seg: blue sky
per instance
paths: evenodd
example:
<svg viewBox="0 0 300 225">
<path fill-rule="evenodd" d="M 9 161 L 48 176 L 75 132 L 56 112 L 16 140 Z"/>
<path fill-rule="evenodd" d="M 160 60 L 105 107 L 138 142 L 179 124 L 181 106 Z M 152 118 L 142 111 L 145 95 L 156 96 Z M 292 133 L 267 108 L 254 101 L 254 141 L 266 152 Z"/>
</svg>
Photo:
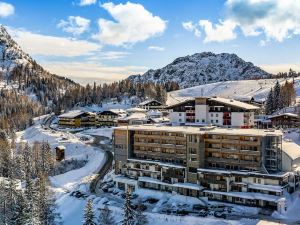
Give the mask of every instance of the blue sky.
<svg viewBox="0 0 300 225">
<path fill-rule="evenodd" d="M 284 71 L 291 67 L 300 71 L 300 46 L 299 42 L 300 26 L 300 0 L 165 0 L 121 1 L 77 0 L 45 0 L 41 1 L 31 0 L 9 0 L 0 2 L 0 23 L 7 27 L 10 33 L 20 46 L 48 70 L 54 73 L 67 76 L 81 83 L 92 82 L 108 82 L 121 79 L 131 74 L 144 72 L 148 69 L 161 67 L 169 63 L 177 57 L 204 51 L 235 53 L 242 58 L 264 68 L 270 72 Z"/>
</svg>

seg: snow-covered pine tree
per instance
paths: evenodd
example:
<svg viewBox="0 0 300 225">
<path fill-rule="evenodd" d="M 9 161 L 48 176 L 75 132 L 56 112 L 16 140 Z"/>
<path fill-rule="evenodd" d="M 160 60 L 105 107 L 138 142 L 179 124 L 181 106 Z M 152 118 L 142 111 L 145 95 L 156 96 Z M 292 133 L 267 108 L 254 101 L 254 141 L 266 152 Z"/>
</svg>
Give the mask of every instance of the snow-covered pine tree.
<svg viewBox="0 0 300 225">
<path fill-rule="evenodd" d="M 105 205 L 103 209 L 99 209 L 100 211 L 99 217 L 98 220 L 98 225 L 114 225 L 116 224 L 112 215 L 112 213 L 110 209 L 109 209 L 107 205 Z"/>
<path fill-rule="evenodd" d="M 274 87 L 273 96 L 273 111 L 275 111 L 279 109 L 280 109 L 280 104 L 282 101 L 280 98 L 280 93 L 281 87 L 278 81 L 278 79 Z"/>
<path fill-rule="evenodd" d="M 41 224 L 39 213 L 40 213 L 39 209 L 38 200 L 38 193 L 36 183 L 33 179 L 29 179 L 25 181 L 26 185 L 25 189 L 26 207 L 25 211 L 28 216 L 27 217 L 28 219 L 26 225 L 41 225 L 42 223 Z"/>
<path fill-rule="evenodd" d="M 143 213 L 142 206 L 142 202 L 140 201 L 139 200 L 136 212 L 135 221 L 136 219 L 135 225 L 147 225 L 149 223 L 147 218 L 145 214 Z"/>
<path fill-rule="evenodd" d="M 265 105 L 265 110 L 267 115 L 268 115 L 272 114 L 274 110 L 273 109 L 273 104 L 274 106 L 273 99 L 273 90 L 272 87 L 267 97 Z"/>
<path fill-rule="evenodd" d="M 122 225 L 134 225 L 135 223 L 135 218 L 134 220 L 135 215 L 134 211 L 132 207 L 131 200 L 131 191 L 128 189 L 127 188 L 126 195 L 126 196 L 123 208 L 123 214 L 124 218 L 122 222 Z"/>
<path fill-rule="evenodd" d="M 92 199 L 89 199 L 87 202 L 84 212 L 84 218 L 83 225 L 96 225 L 96 223 L 94 221 L 95 217 L 93 207 L 93 203 Z"/>
</svg>

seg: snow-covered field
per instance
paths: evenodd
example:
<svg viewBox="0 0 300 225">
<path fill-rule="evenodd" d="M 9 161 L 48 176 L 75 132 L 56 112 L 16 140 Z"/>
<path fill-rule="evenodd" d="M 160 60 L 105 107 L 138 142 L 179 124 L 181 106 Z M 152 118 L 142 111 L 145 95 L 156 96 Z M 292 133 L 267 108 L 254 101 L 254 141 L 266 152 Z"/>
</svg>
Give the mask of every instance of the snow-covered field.
<svg viewBox="0 0 300 225">
<path fill-rule="evenodd" d="M 217 96 L 226 98 L 247 97 L 254 97 L 255 101 L 260 101 L 265 99 L 267 95 L 270 90 L 276 83 L 277 79 L 267 79 L 263 80 L 248 80 L 232 81 L 220 82 L 202 85 L 171 92 L 168 93 L 167 105 L 170 105 L 189 97 L 210 96 Z M 295 80 L 294 86 L 296 90 L 296 95 L 300 98 L 300 77 L 296 77 Z M 286 81 L 283 79 L 279 79 L 280 83 L 282 84 Z M 288 80 L 292 82 L 292 79 Z"/>
</svg>

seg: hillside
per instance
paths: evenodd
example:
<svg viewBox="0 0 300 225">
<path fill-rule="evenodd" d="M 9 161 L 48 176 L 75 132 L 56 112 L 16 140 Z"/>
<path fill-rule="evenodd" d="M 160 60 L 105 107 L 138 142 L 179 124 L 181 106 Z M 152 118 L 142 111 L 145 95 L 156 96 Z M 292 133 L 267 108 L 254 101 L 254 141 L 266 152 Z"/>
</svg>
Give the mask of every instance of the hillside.
<svg viewBox="0 0 300 225">
<path fill-rule="evenodd" d="M 133 75 L 128 78 L 130 80 L 139 83 L 144 83 L 150 81 L 158 83 L 164 83 L 172 81 L 175 81 L 179 84 L 180 88 L 186 88 L 204 84 L 206 84 L 224 81 L 254 79 L 268 78 L 272 75 L 255 66 L 250 62 L 246 62 L 234 54 L 230 54 L 226 53 L 216 54 L 209 52 L 195 53 L 194 55 L 182 57 L 176 59 L 171 63 L 161 69 L 151 70 L 148 71 L 142 75 Z"/>
<path fill-rule="evenodd" d="M 261 101 L 265 99 L 267 95 L 270 90 L 275 84 L 277 80 L 275 79 L 263 79 L 259 80 L 249 80 L 233 81 L 219 82 L 203 85 L 193 87 L 171 92 L 168 93 L 167 102 L 167 106 L 190 97 L 205 96 L 218 96 L 228 98 L 242 98 L 253 97 L 257 101 Z M 296 77 L 295 80 L 294 86 L 296 90 L 296 94 L 299 99 L 300 95 L 300 77 Z M 285 81 L 285 79 L 279 79 L 280 83 L 283 84 Z M 292 81 L 292 79 L 289 80 Z"/>
<path fill-rule="evenodd" d="M 36 94 L 42 89 L 47 88 L 47 81 L 53 84 L 57 90 L 61 89 L 62 90 L 72 86 L 76 85 L 72 80 L 52 74 L 47 71 L 34 60 L 31 56 L 24 52 L 18 44 L 12 39 L 10 35 L 7 31 L 4 26 L 0 25 L 0 82 L 3 81 L 1 86 L 3 87 L 12 88 L 17 83 L 19 89 L 28 89 Z M 44 88 L 39 85 L 38 80 L 43 80 Z M 6 83 L 6 86 L 2 84 Z"/>
<path fill-rule="evenodd" d="M 10 131 L 13 129 L 19 130 L 24 129 L 32 123 L 32 118 L 36 116 L 50 112 L 62 107 L 59 105 L 60 100 L 66 92 L 78 86 L 78 85 L 69 79 L 52 74 L 47 71 L 25 52 L 21 48 L 11 37 L 5 28 L 6 27 L 0 26 L 0 107 L 1 111 L 0 118 L 0 129 L 4 129 Z"/>
</svg>

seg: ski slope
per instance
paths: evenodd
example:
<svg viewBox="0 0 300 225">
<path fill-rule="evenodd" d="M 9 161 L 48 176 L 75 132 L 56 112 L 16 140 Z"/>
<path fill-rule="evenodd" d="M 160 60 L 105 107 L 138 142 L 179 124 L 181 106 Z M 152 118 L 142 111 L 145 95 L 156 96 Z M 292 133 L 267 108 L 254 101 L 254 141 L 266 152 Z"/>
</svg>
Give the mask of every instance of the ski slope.
<svg viewBox="0 0 300 225">
<path fill-rule="evenodd" d="M 205 96 L 209 97 L 213 96 L 217 96 L 227 98 L 234 98 L 249 97 L 249 98 L 253 97 L 255 101 L 259 102 L 265 100 L 266 97 L 271 88 L 276 84 L 277 79 L 262 79 L 260 80 L 246 80 L 232 81 L 220 82 L 202 85 L 171 92 L 168 92 L 167 105 L 171 105 L 183 100 L 194 97 Z M 294 81 L 294 85 L 298 99 L 300 96 L 300 77 L 296 77 Z M 286 79 L 279 79 L 280 84 L 284 84 Z M 288 79 L 291 83 L 292 80 L 293 79 Z"/>
</svg>

